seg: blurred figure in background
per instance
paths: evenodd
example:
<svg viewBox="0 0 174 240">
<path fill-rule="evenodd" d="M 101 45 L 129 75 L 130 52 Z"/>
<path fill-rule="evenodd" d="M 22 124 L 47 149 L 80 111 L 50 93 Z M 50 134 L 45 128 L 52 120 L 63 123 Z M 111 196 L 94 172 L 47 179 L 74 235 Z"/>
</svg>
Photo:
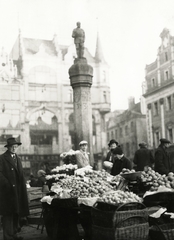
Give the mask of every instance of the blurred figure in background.
<svg viewBox="0 0 174 240">
<path fill-rule="evenodd" d="M 135 165 L 135 170 L 138 171 L 143 171 L 145 166 L 153 167 L 152 166 L 152 165 L 154 162 L 154 158 L 152 154 L 151 150 L 148 149 L 147 146 L 146 142 L 141 142 L 140 144 L 139 142 L 139 147 L 140 147 L 135 153 L 134 157 L 133 162 Z"/>
<path fill-rule="evenodd" d="M 122 147 L 117 147 L 113 150 L 114 160 L 113 166 L 111 170 L 111 175 L 116 176 L 114 175 L 118 175 L 121 172 L 123 168 L 131 170 L 132 168 L 131 161 L 125 157 L 121 148 Z"/>
<path fill-rule="evenodd" d="M 155 153 L 155 171 L 160 173 L 161 174 L 165 174 L 167 175 L 170 171 L 171 173 L 171 169 L 172 165 L 170 160 L 169 153 L 168 154 L 167 149 L 170 145 L 170 141 L 164 138 L 163 138 L 161 139 L 160 140 L 160 144 L 157 149 Z"/>
<path fill-rule="evenodd" d="M 40 169 L 45 171 L 46 175 L 50 174 L 51 170 L 50 169 L 49 163 L 47 162 L 43 162 L 40 167 Z"/>
<path fill-rule="evenodd" d="M 30 174 L 29 183 L 31 187 L 37 187 L 37 177 L 36 179 L 32 173 Z"/>
<path fill-rule="evenodd" d="M 38 178 L 37 183 L 37 187 L 44 187 L 42 186 L 46 184 L 46 180 L 45 175 L 46 177 L 46 172 L 43 170 L 39 170 L 37 173 Z"/>
</svg>

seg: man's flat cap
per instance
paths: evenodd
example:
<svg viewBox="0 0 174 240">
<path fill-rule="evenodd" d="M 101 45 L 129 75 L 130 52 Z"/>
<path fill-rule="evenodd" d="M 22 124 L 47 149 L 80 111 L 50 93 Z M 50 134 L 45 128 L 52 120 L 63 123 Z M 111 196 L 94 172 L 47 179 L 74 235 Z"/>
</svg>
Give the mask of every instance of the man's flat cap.
<svg viewBox="0 0 174 240">
<path fill-rule="evenodd" d="M 160 141 L 162 143 L 172 143 L 170 141 L 164 138 L 161 138 Z"/>
</svg>

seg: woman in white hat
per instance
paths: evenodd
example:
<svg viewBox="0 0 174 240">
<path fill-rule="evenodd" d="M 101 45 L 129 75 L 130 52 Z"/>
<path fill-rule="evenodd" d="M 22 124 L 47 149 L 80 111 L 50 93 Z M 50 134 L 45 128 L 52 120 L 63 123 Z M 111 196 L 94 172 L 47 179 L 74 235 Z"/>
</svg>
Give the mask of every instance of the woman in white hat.
<svg viewBox="0 0 174 240">
<path fill-rule="evenodd" d="M 89 165 L 89 157 L 87 151 L 88 146 L 88 142 L 84 140 L 79 143 L 80 149 L 81 150 L 77 150 L 76 153 L 76 159 L 78 168 L 80 168 L 85 167 Z"/>
</svg>

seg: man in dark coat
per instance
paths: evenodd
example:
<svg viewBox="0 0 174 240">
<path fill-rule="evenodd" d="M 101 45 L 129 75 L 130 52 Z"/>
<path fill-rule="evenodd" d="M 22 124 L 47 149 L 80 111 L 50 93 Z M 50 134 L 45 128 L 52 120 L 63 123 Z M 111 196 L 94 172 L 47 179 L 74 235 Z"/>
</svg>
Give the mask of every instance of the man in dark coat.
<svg viewBox="0 0 174 240">
<path fill-rule="evenodd" d="M 171 163 L 168 152 L 166 151 L 167 149 L 170 145 L 170 141 L 164 138 L 160 139 L 160 144 L 157 149 L 155 153 L 155 171 L 160 173 L 161 174 L 165 174 L 167 175 L 171 170 Z"/>
<path fill-rule="evenodd" d="M 141 142 L 139 145 L 140 149 L 139 149 L 135 152 L 134 159 L 133 161 L 136 166 L 136 170 L 139 171 L 143 171 L 145 166 L 147 166 L 151 167 L 154 162 L 154 158 L 151 151 L 147 148 L 147 144 L 145 142 Z"/>
<path fill-rule="evenodd" d="M 3 147 L 7 147 L 7 151 L 0 156 L 0 215 L 2 215 L 2 223 L 4 240 L 19 240 L 24 238 L 18 235 L 19 224 L 19 220 L 21 217 L 25 217 L 29 215 L 28 200 L 25 181 L 23 173 L 22 166 L 20 159 L 16 153 L 18 146 L 22 144 L 18 142 L 13 138 L 7 139 L 7 144 Z"/>
<path fill-rule="evenodd" d="M 124 168 L 131 170 L 132 166 L 130 160 L 125 157 L 121 148 L 122 147 L 118 147 L 114 149 L 113 153 L 115 157 L 114 156 L 114 161 L 113 166 L 111 170 L 111 175 L 113 175 L 114 176 L 119 174 L 122 170 Z"/>
</svg>

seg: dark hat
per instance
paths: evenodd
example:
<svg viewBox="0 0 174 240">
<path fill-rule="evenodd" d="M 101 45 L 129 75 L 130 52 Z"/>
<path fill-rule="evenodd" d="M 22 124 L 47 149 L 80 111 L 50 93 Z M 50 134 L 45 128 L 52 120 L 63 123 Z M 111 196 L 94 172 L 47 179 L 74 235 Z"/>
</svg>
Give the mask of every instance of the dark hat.
<svg viewBox="0 0 174 240">
<path fill-rule="evenodd" d="M 8 138 L 7 140 L 7 144 L 3 147 L 13 146 L 12 145 L 18 144 L 16 145 L 20 145 L 23 143 L 17 142 L 15 138 Z"/>
<path fill-rule="evenodd" d="M 109 143 L 108 144 L 109 148 L 111 144 L 112 145 L 114 142 L 117 146 L 118 144 L 118 143 L 115 139 L 111 139 Z"/>
<path fill-rule="evenodd" d="M 143 142 L 139 143 L 139 146 L 147 146 L 147 143 L 142 141 Z"/>
<path fill-rule="evenodd" d="M 123 153 L 122 149 L 120 148 L 122 147 L 116 147 L 113 152 L 114 155 L 119 154 L 117 155 L 122 155 Z"/>
<path fill-rule="evenodd" d="M 162 143 L 172 143 L 170 141 L 164 138 L 161 138 L 160 141 Z"/>
</svg>

